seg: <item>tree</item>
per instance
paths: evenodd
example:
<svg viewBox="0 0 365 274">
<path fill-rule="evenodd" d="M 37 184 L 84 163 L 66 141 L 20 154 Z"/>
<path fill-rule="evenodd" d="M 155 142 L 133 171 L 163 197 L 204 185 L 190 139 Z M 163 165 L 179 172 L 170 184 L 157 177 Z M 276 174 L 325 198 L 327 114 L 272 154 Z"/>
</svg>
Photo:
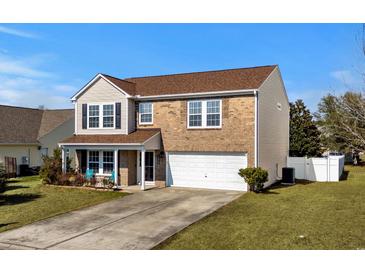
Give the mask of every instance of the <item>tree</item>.
<svg viewBox="0 0 365 274">
<path fill-rule="evenodd" d="M 307 108 L 302 100 L 298 100 L 295 102 L 290 104 L 290 143 L 289 154 L 290 156 L 299 157 L 307 156 L 310 157 L 316 156 L 320 156 L 322 151 L 321 152 L 320 132 L 317 127 L 310 112 Z"/>
<path fill-rule="evenodd" d="M 318 106 L 318 111 L 316 114 L 317 120 L 322 132 L 322 139 L 329 149 L 347 151 L 353 150 L 362 151 L 365 149 L 365 98 L 360 92 L 346 92 L 344 95 L 336 96 L 329 94 L 322 98 Z"/>
</svg>

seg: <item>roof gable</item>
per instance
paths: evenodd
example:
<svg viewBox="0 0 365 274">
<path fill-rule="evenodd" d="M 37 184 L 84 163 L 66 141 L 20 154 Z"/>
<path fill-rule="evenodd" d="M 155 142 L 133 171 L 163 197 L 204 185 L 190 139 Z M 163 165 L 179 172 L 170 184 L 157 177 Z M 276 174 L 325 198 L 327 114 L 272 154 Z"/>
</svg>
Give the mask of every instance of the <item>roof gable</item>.
<svg viewBox="0 0 365 274">
<path fill-rule="evenodd" d="M 131 95 L 134 95 L 135 89 L 135 84 L 127 81 L 103 74 L 98 74 L 91 80 L 82 88 L 74 95 L 72 96 L 71 100 L 76 100 L 80 96 L 86 91 L 95 83 L 100 79 L 104 80 L 110 84 L 115 88 L 122 93 L 127 97 L 131 97 Z"/>
<path fill-rule="evenodd" d="M 59 110 L 44 110 L 43 113 L 40 128 L 38 134 L 38 138 L 39 138 L 49 133 L 59 126 L 63 124 L 65 122 L 71 119 L 74 119 L 74 110 L 72 109 L 61 109 Z"/>
</svg>

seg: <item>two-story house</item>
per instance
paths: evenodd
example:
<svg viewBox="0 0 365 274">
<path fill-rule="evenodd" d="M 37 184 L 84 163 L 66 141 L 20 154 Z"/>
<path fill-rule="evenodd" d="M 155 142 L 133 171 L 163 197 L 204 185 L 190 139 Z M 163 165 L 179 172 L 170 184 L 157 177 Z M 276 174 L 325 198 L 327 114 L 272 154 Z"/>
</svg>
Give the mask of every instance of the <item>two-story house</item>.
<svg viewBox="0 0 365 274">
<path fill-rule="evenodd" d="M 139 184 L 143 190 L 148 183 L 160 186 L 171 186 L 239 190 L 246 191 L 247 186 L 237 172 L 241 168 L 259 166 L 269 171 L 269 184 L 281 178 L 281 168 L 285 166 L 289 148 L 289 103 L 278 66 L 268 66 L 145 77 L 121 79 L 102 74 L 96 76 L 71 98 L 75 106 L 75 135 L 59 143 L 63 151 L 63 157 L 68 153 L 75 161 L 76 166 L 83 174 L 89 168 L 98 177 L 110 176 L 113 172 L 117 186 L 123 186 Z"/>
</svg>

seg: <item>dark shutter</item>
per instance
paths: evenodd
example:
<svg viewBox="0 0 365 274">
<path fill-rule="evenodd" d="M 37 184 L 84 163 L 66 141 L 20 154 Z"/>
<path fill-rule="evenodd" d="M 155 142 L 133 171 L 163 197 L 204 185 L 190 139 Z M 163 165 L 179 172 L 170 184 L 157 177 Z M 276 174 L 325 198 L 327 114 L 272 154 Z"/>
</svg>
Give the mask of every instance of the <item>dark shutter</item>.
<svg viewBox="0 0 365 274">
<path fill-rule="evenodd" d="M 87 129 L 87 104 L 82 104 L 82 129 Z"/>
<path fill-rule="evenodd" d="M 86 173 L 87 167 L 87 151 L 85 150 L 81 150 L 81 162 L 80 160 L 81 164 L 81 173 L 84 173 L 82 174 Z"/>
<path fill-rule="evenodd" d="M 116 120 L 116 129 L 121 129 L 121 103 L 119 102 L 115 104 Z"/>
</svg>

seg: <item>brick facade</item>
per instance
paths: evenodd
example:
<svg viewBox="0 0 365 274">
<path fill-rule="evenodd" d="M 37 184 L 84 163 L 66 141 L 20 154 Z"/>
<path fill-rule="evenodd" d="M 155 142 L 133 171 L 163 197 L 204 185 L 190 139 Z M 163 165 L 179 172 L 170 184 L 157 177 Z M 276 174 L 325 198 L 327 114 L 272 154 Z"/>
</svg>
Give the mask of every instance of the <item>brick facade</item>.
<svg viewBox="0 0 365 274">
<path fill-rule="evenodd" d="M 248 166 L 254 166 L 254 156 L 255 104 L 253 96 L 238 96 L 234 97 L 228 97 L 222 98 L 222 129 L 187 129 L 187 100 L 169 100 L 153 102 L 153 125 L 146 126 L 137 124 L 137 128 L 161 128 L 163 146 L 165 151 L 192 151 L 197 152 L 201 151 L 218 152 L 244 152 L 248 153 Z"/>
</svg>

